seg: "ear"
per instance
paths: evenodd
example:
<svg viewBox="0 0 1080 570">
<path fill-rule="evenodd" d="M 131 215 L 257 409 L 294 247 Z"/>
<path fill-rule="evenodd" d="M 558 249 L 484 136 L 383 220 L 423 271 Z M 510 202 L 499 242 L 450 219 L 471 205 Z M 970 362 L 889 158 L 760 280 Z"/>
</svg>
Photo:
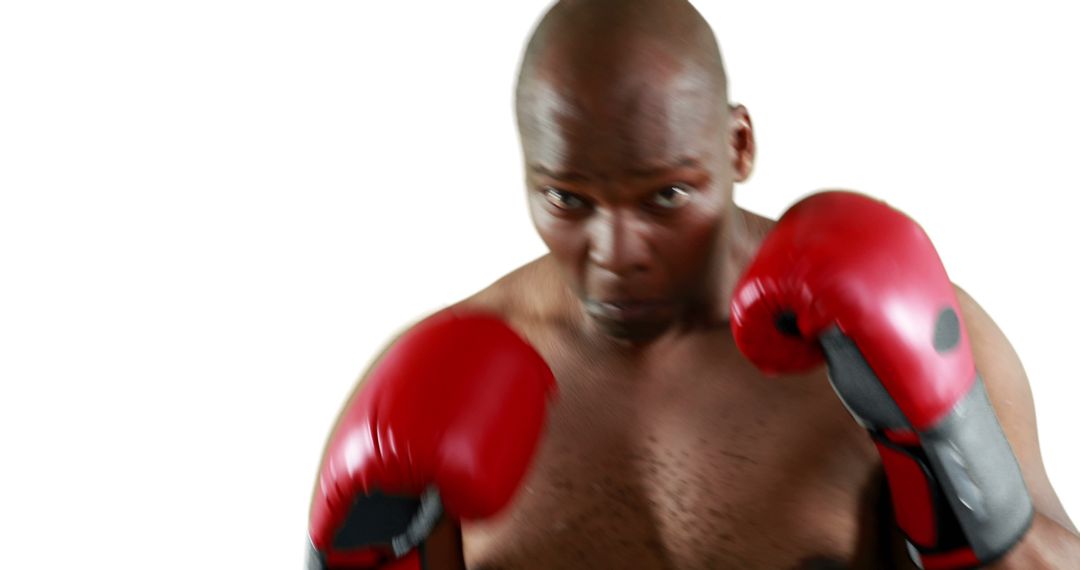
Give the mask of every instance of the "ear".
<svg viewBox="0 0 1080 570">
<path fill-rule="evenodd" d="M 730 138 L 729 142 L 732 153 L 732 165 L 735 182 L 743 182 L 748 179 L 752 171 L 756 154 L 756 146 L 751 119 L 748 110 L 741 104 L 734 104 L 729 107 L 729 127 Z"/>
</svg>

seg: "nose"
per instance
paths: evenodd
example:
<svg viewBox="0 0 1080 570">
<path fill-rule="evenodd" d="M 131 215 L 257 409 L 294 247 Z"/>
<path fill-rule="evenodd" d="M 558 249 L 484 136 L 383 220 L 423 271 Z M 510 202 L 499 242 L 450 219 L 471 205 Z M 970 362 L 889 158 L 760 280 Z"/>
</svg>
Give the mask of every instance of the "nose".
<svg viewBox="0 0 1080 570">
<path fill-rule="evenodd" d="M 630 213 L 619 211 L 613 211 L 597 217 L 590 228 L 590 239 L 589 258 L 593 264 L 613 274 L 624 276 L 648 270 L 649 264 L 649 250 L 645 229 L 641 227 Z"/>
</svg>

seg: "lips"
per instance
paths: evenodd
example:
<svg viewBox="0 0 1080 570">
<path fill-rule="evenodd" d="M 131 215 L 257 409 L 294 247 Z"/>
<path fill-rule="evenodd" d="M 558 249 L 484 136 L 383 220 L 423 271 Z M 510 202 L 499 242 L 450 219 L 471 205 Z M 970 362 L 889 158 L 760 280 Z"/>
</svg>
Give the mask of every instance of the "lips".
<svg viewBox="0 0 1080 570">
<path fill-rule="evenodd" d="M 596 301 L 586 301 L 586 310 L 591 316 L 618 321 L 626 321 L 645 320 L 664 309 L 667 305 L 661 301 L 629 299 Z"/>
</svg>

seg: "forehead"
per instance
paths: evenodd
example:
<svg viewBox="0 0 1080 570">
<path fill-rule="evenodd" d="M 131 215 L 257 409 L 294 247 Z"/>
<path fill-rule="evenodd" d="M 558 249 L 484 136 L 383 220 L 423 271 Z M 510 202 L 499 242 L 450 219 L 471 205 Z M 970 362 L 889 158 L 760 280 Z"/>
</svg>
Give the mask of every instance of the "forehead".
<svg viewBox="0 0 1080 570">
<path fill-rule="evenodd" d="M 521 104 L 519 120 L 523 145 L 528 159 L 550 167 L 595 170 L 601 168 L 638 168 L 651 162 L 667 162 L 679 157 L 700 157 L 703 161 L 719 151 L 726 106 L 722 89 L 708 72 L 699 66 L 669 57 L 662 53 L 647 53 L 623 59 L 621 65 L 577 65 L 570 67 L 550 65 L 538 70 L 528 84 Z"/>
</svg>

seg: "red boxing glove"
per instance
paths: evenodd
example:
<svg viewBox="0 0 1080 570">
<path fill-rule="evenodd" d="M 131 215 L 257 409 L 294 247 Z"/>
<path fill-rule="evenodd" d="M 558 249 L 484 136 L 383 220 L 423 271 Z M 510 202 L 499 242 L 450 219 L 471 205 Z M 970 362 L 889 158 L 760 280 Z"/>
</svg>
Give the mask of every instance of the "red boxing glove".
<svg viewBox="0 0 1080 570">
<path fill-rule="evenodd" d="M 556 391 L 553 375 L 539 354 L 499 319 L 491 316 L 456 314 L 448 309 L 422 322 L 398 340 L 375 367 L 347 407 L 328 444 L 310 514 L 309 535 L 311 546 L 309 568 L 360 568 L 392 563 L 395 568 L 420 568 L 418 549 L 444 510 L 454 520 L 487 518 L 508 504 L 525 473 L 537 445 L 546 414 L 547 399 Z"/>
<path fill-rule="evenodd" d="M 826 192 L 804 199 L 784 214 L 733 291 L 731 323 L 737 346 L 757 366 L 768 373 L 802 372 L 825 360 L 833 387 L 859 423 L 868 429 L 883 459 L 898 524 L 907 538 L 911 556 L 924 568 L 960 568 L 983 564 L 1001 556 L 1017 542 L 1031 525 L 1033 508 L 1015 458 L 998 423 L 977 372 L 953 287 L 928 237 L 914 221 L 880 201 L 849 192 Z"/>
</svg>

